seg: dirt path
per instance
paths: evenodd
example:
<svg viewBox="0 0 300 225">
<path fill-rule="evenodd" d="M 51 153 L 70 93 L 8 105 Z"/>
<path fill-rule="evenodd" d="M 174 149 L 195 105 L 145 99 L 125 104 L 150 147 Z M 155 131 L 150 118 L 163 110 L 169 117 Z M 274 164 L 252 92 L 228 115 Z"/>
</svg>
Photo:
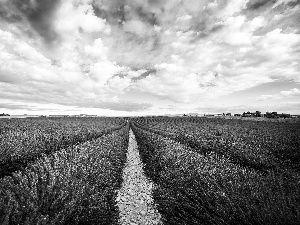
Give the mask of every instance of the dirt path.
<svg viewBox="0 0 300 225">
<path fill-rule="evenodd" d="M 162 224 L 160 221 L 160 215 L 157 211 L 153 203 L 152 195 L 153 183 L 145 176 L 143 171 L 142 164 L 139 154 L 137 144 L 132 130 L 130 130 L 129 137 L 129 144 L 127 156 L 127 161 L 123 173 L 123 180 L 122 188 L 119 190 L 117 200 L 120 213 L 120 225 L 139 225 Z"/>
</svg>

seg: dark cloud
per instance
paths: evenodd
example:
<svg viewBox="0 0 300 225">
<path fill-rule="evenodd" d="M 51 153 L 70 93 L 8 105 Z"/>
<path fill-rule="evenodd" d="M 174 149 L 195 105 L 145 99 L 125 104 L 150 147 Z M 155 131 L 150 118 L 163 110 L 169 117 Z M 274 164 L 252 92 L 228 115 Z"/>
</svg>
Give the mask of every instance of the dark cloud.
<svg viewBox="0 0 300 225">
<path fill-rule="evenodd" d="M 275 0 L 258 0 L 254 1 L 249 1 L 248 5 L 247 3 L 247 8 L 253 10 L 257 10 L 263 7 L 268 5 L 273 4 L 277 1 Z"/>
<path fill-rule="evenodd" d="M 21 21 L 22 21 L 22 17 L 19 13 L 14 10 L 12 5 L 10 1 L 5 1 L 1 2 L 0 0 L 0 18 L 1 18 L 10 23 L 15 23 Z"/>
<path fill-rule="evenodd" d="M 300 0 L 295 0 L 297 1 L 291 1 L 286 4 L 291 7 L 295 7 L 296 5 L 300 4 Z"/>
<path fill-rule="evenodd" d="M 53 13 L 57 7 L 59 2 L 59 0 L 38 0 L 34 1 L 26 0 L 13 0 L 13 3 L 18 10 L 25 16 L 31 25 L 37 32 L 39 34 L 48 42 L 50 43 L 58 39 L 58 35 L 52 28 L 52 23 L 51 25 L 52 17 Z"/>
<path fill-rule="evenodd" d="M 214 26 L 213 26 L 211 30 L 210 29 L 211 33 L 212 33 L 216 32 L 220 30 L 225 26 L 221 24 L 219 24 Z"/>
<path fill-rule="evenodd" d="M 142 74 L 138 77 L 135 77 L 131 79 L 134 81 L 140 80 L 150 75 L 151 74 L 155 74 L 156 73 L 156 69 L 151 69 L 147 71 Z"/>
<path fill-rule="evenodd" d="M 13 75 L 13 74 L 6 72 L 4 72 L 0 71 L 0 82 L 3 83 L 18 84 L 19 82 L 23 82 L 26 81 L 25 77 L 18 77 Z"/>
<path fill-rule="evenodd" d="M 94 1 L 92 4 L 93 9 L 96 16 L 100 18 L 105 19 L 111 24 L 122 24 L 126 19 L 125 4 L 126 2 L 122 0 L 117 0 L 113 1 L 109 0 L 104 0 L 100 1 Z"/>
<path fill-rule="evenodd" d="M 217 24 L 219 25 L 213 25 L 213 27 L 209 28 L 208 27 L 204 28 L 200 33 L 199 31 L 198 35 L 195 35 L 193 39 L 190 40 L 190 43 L 194 43 L 198 41 L 199 39 L 203 39 L 207 38 L 212 34 L 216 33 L 224 28 L 225 26 L 221 24 Z"/>
<path fill-rule="evenodd" d="M 120 73 L 116 74 L 112 77 L 118 77 L 122 78 L 126 77 L 126 74 L 124 73 Z"/>
<path fill-rule="evenodd" d="M 129 1 L 119 0 L 114 1 L 108 0 L 104 0 L 100 2 L 95 0 L 92 5 L 96 16 L 101 17 L 99 18 L 105 19 L 111 24 L 121 24 L 125 21 L 130 20 L 134 18 L 149 24 L 152 25 L 158 25 L 159 23 L 158 19 L 155 13 L 151 11 L 147 4 L 138 5 Z M 148 4 L 155 5 L 151 0 Z"/>
<path fill-rule="evenodd" d="M 148 10 L 141 6 L 135 9 L 136 14 L 139 18 L 140 20 L 145 22 L 151 25 L 159 25 L 159 23 L 158 19 L 155 14 L 155 13 L 147 11 Z"/>
<path fill-rule="evenodd" d="M 156 69 L 148 69 L 147 71 L 143 73 L 139 76 L 137 77 L 133 77 L 132 80 L 135 81 L 142 79 L 150 75 L 150 74 L 154 74 L 156 73 Z M 113 78 L 114 77 L 118 77 L 123 78 L 127 76 L 128 75 L 127 72 L 123 72 L 125 73 L 120 73 L 114 74 Z M 146 68 L 131 68 L 134 71 L 143 70 Z"/>
<path fill-rule="evenodd" d="M 147 1 L 150 6 L 153 6 L 158 8 L 162 8 L 164 4 L 165 5 L 167 1 L 168 0 L 149 0 Z"/>
</svg>

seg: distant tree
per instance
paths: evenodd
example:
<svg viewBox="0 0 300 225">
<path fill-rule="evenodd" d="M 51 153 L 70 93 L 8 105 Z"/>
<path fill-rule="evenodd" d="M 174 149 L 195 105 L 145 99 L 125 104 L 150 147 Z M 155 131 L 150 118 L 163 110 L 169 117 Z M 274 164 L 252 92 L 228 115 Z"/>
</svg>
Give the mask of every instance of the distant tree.
<svg viewBox="0 0 300 225">
<path fill-rule="evenodd" d="M 266 117 L 269 118 L 278 118 L 278 116 L 277 112 L 266 112 Z"/>
<path fill-rule="evenodd" d="M 278 116 L 281 118 L 290 118 L 292 116 L 289 114 L 283 113 Z"/>
<path fill-rule="evenodd" d="M 260 111 L 256 111 L 255 113 L 255 117 L 261 117 L 261 112 Z"/>
</svg>

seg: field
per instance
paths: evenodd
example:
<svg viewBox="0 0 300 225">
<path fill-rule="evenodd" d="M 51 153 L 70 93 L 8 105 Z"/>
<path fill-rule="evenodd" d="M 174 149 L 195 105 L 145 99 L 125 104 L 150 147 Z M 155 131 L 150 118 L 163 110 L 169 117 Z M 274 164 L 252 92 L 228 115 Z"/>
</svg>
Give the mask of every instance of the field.
<svg viewBox="0 0 300 225">
<path fill-rule="evenodd" d="M 0 224 L 129 224 L 120 219 L 120 215 L 126 217 L 117 204 L 117 194 L 127 181 L 141 177 L 124 167 L 129 164 L 132 151 L 135 161 L 142 160 L 142 167 L 147 178 L 140 179 L 139 190 L 148 179 L 154 184 L 149 202 L 155 206 L 159 214 L 160 221 L 146 222 L 149 224 L 299 224 L 300 218 L 300 123 L 240 120 L 231 120 L 195 117 L 184 118 L 152 117 L 138 118 L 55 118 L 17 119 L 0 120 Z M 129 132 L 136 145 L 128 146 Z M 126 214 L 134 214 L 134 209 L 127 209 Z"/>
<path fill-rule="evenodd" d="M 299 173 L 300 133 L 300 125 L 295 123 L 280 123 L 200 118 L 138 118 L 132 124 L 139 146 L 146 173 L 158 185 L 154 193 L 154 198 L 163 217 L 164 224 L 299 224 L 300 214 L 300 178 Z"/>
</svg>

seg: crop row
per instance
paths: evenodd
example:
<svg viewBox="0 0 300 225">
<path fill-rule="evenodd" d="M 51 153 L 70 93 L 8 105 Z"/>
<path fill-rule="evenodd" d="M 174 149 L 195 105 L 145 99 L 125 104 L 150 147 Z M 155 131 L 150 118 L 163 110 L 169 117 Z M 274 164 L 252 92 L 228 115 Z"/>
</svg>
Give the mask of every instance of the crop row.
<svg viewBox="0 0 300 225">
<path fill-rule="evenodd" d="M 32 119 L 8 120 L 1 123 L 2 128 L 5 127 L 5 132 L 0 133 L 0 178 L 10 174 L 25 167 L 28 163 L 33 162 L 42 154 L 48 154 L 73 145 L 97 138 L 121 127 L 125 124 L 124 120 L 117 119 L 89 118 L 78 118 L 70 119 L 64 118 L 62 119 L 54 119 L 50 120 L 46 119 Z"/>
<path fill-rule="evenodd" d="M 226 156 L 233 162 L 243 166 L 259 170 L 264 171 L 278 167 L 289 165 L 293 167 L 299 167 L 300 159 L 300 124 L 284 123 L 261 122 L 234 120 L 211 119 L 201 118 L 188 119 L 182 118 L 166 118 L 164 119 L 139 119 L 138 121 L 141 126 L 151 131 L 168 137 L 194 148 L 198 152 L 205 154 L 213 151 L 220 155 Z"/>
<path fill-rule="evenodd" d="M 63 149 L 49 155 L 45 155 L 24 170 L 15 173 L 0 180 L 0 224 L 106 224 L 115 224 L 118 218 L 118 212 L 115 200 L 116 198 L 116 190 L 120 188 L 122 181 L 122 172 L 126 159 L 126 153 L 128 146 L 128 140 L 129 124 L 120 129 L 97 139 Z"/>
<path fill-rule="evenodd" d="M 146 126 L 136 123 L 136 127 L 137 126 L 151 132 L 171 139 L 185 145 L 189 146 L 194 152 L 199 153 L 204 155 L 209 154 L 213 152 L 226 157 L 234 163 L 242 166 L 248 168 L 250 168 L 261 171 L 265 171 L 271 168 L 275 167 L 277 159 L 264 152 L 257 154 L 257 152 L 249 151 L 249 146 L 246 148 L 242 148 L 237 146 L 236 142 L 231 142 L 227 139 L 221 139 L 217 137 L 212 136 L 210 133 L 206 133 L 205 138 L 201 137 L 201 138 L 195 133 L 184 133 L 180 131 L 168 129 L 162 130 L 155 128 L 150 128 Z"/>
<path fill-rule="evenodd" d="M 300 201 L 299 178 L 288 176 L 272 171 L 266 175 L 262 175 L 253 170 L 244 168 L 231 162 L 226 158 L 212 152 L 205 155 L 197 153 L 189 147 L 181 144 L 166 137 L 154 133 L 138 127 L 132 122 L 132 127 L 136 137 L 139 146 L 140 154 L 145 165 L 145 173 L 158 185 L 154 192 L 154 199 L 163 218 L 163 223 L 166 224 L 297 224 L 300 219 Z"/>
</svg>

